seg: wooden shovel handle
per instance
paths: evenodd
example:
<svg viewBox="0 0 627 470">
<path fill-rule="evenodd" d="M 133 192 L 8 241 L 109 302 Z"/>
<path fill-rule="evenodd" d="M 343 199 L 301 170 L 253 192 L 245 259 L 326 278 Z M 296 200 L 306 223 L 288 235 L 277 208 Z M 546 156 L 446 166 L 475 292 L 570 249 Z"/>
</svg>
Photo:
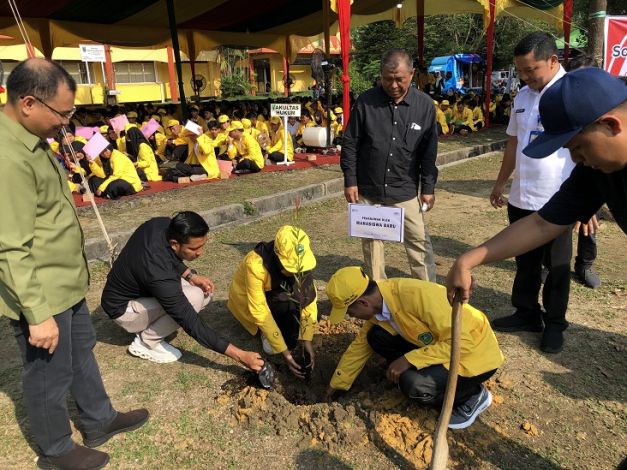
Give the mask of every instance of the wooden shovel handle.
<svg viewBox="0 0 627 470">
<path fill-rule="evenodd" d="M 433 453 L 430 468 L 432 470 L 445 470 L 448 462 L 448 453 L 447 432 L 455 396 L 460 358 L 462 317 L 462 310 L 461 293 L 457 290 L 454 297 L 452 310 L 451 333 L 452 340 L 451 347 L 449 371 L 444 400 L 439 418 L 436 427 L 434 435 Z"/>
</svg>

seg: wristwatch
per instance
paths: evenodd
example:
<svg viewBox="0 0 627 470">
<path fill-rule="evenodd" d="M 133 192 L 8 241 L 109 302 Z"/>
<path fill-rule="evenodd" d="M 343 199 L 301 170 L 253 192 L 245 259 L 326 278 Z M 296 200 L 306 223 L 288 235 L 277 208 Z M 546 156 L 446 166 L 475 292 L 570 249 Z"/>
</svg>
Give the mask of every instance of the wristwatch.
<svg viewBox="0 0 627 470">
<path fill-rule="evenodd" d="M 187 275 L 183 277 L 187 282 L 190 282 L 193 276 L 197 274 L 197 271 L 193 269 L 190 269 L 188 274 Z"/>
</svg>

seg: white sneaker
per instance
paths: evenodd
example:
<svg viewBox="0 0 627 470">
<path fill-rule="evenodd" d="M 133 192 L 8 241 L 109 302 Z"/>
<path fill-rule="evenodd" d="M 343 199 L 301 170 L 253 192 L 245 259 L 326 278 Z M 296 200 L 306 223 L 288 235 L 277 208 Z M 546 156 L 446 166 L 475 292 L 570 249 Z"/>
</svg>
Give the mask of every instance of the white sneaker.
<svg viewBox="0 0 627 470">
<path fill-rule="evenodd" d="M 208 178 L 206 174 L 199 174 L 197 175 L 191 175 L 189 180 L 194 182 L 207 180 Z"/>
<path fill-rule="evenodd" d="M 149 348 L 141 339 L 138 334 L 135 339 L 128 348 L 129 353 L 137 357 L 161 364 L 173 362 L 177 361 L 182 355 L 181 351 L 162 340 L 154 349 Z"/>
<path fill-rule="evenodd" d="M 269 355 L 274 355 L 275 353 L 270 343 L 267 339 L 263 333 L 261 333 L 261 337 L 262 347 L 264 352 Z"/>
</svg>

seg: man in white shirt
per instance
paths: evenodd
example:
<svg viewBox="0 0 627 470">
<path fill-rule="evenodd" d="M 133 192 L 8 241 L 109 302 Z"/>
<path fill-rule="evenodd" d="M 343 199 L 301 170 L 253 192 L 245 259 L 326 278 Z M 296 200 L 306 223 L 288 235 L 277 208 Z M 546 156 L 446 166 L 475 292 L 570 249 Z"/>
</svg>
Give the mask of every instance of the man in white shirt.
<svg viewBox="0 0 627 470">
<path fill-rule="evenodd" d="M 507 203 L 509 221 L 512 223 L 540 209 L 553 195 L 570 174 L 574 166 L 567 149 L 561 148 L 543 160 L 528 158 L 522 150 L 543 131 L 539 111 L 539 104 L 542 94 L 566 73 L 559 63 L 557 47 L 552 36 L 543 32 L 536 32 L 528 35 L 519 42 L 514 51 L 514 61 L 519 77 L 527 84 L 517 95 L 513 103 L 507 130 L 508 140 L 502 164 L 490 198 L 491 204 L 498 209 Z M 540 348 L 546 353 L 559 353 L 563 346 L 563 332 L 568 326 L 565 316 L 569 298 L 570 276 L 570 261 L 572 253 L 572 232 L 568 230 L 553 241 L 541 247 L 516 257 L 517 270 L 512 290 L 512 303 L 516 310 L 512 315 L 494 320 L 492 324 L 495 331 L 524 331 L 543 332 Z M 538 301 L 542 280 L 541 276 L 543 264 L 549 269 L 542 293 L 543 311 Z M 505 185 L 514 171 L 508 202 L 503 196 Z"/>
</svg>

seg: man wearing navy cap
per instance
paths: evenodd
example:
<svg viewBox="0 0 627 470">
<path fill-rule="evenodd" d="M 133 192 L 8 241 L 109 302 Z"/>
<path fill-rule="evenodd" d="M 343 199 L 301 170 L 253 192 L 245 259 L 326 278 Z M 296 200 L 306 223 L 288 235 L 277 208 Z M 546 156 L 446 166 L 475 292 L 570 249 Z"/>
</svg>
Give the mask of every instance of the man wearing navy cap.
<svg viewBox="0 0 627 470">
<path fill-rule="evenodd" d="M 464 301 L 469 300 L 471 288 L 471 271 L 474 267 L 512 257 L 543 245 L 557 237 L 577 221 L 587 223 L 603 204 L 607 204 L 620 228 L 627 234 L 627 82 L 596 68 L 584 68 L 569 73 L 553 85 L 541 98 L 540 111 L 544 132 L 524 149 L 524 153 L 531 158 L 543 158 L 561 147 L 569 149 L 573 160 L 578 164 L 560 189 L 540 210 L 516 222 L 483 244 L 466 252 L 455 261 L 447 277 L 448 297 L 451 302 L 456 289 L 460 290 Z"/>
</svg>

